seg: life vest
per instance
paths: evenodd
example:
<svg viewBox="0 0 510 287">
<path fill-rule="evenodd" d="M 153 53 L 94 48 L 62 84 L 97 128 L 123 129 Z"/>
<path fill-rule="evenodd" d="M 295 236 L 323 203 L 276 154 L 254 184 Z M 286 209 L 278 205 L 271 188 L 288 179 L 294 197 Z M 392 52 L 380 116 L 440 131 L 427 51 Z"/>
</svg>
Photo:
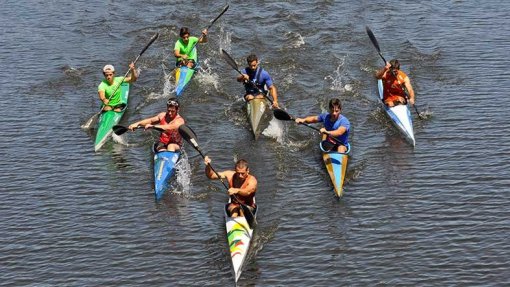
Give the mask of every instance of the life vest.
<svg viewBox="0 0 510 287">
<path fill-rule="evenodd" d="M 239 194 L 234 194 L 236 195 L 231 196 L 231 201 L 234 202 L 239 202 L 252 207 L 255 207 L 255 204 L 254 199 L 256 191 L 254 192 L 248 196 L 243 196 Z M 230 178 L 229 182 L 229 186 L 233 188 L 239 188 L 243 189 L 247 187 L 249 181 L 253 176 L 249 174 L 248 175 L 247 177 L 241 185 L 242 186 L 234 186 L 234 178 L 235 174 Z"/>
<path fill-rule="evenodd" d="M 180 145 L 178 146 L 182 146 L 183 142 L 182 138 L 177 129 L 173 129 L 175 130 L 166 130 L 162 132 L 160 136 L 159 141 L 167 145 L 171 143 L 174 143 Z M 167 121 L 167 114 L 166 112 L 162 118 L 160 118 L 160 125 L 164 125 L 168 124 L 177 119 L 180 119 L 181 117 L 178 113 L 175 118 L 169 121 Z"/>
<path fill-rule="evenodd" d="M 259 90 L 255 89 L 252 84 L 245 84 L 245 88 L 247 93 L 254 93 L 258 94 L 260 89 L 261 93 L 267 94 L 267 90 L 266 92 L 265 87 L 261 82 L 261 76 L 263 69 L 264 68 L 259 67 L 254 71 L 253 71 L 247 67 L 244 69 L 249 77 L 249 81 L 251 81 Z"/>
<path fill-rule="evenodd" d="M 383 96 L 383 100 L 385 100 L 389 98 L 401 97 L 406 98 L 405 93 L 402 87 L 407 77 L 407 75 L 403 72 L 399 70 L 397 72 L 397 76 L 395 77 L 390 71 L 386 72 L 385 76 L 383 79 L 383 84 L 384 82 L 383 89 L 384 89 Z"/>
</svg>

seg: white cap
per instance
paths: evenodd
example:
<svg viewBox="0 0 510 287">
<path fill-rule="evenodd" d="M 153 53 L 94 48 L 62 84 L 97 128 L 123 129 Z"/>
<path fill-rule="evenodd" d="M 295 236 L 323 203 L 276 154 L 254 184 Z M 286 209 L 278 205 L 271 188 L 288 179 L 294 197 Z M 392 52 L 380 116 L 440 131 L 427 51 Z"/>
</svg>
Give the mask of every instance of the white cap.
<svg viewBox="0 0 510 287">
<path fill-rule="evenodd" d="M 103 68 L 103 72 L 107 72 L 108 70 L 112 72 L 116 71 L 115 70 L 113 65 L 107 64 L 109 65 L 105 65 Z"/>
</svg>

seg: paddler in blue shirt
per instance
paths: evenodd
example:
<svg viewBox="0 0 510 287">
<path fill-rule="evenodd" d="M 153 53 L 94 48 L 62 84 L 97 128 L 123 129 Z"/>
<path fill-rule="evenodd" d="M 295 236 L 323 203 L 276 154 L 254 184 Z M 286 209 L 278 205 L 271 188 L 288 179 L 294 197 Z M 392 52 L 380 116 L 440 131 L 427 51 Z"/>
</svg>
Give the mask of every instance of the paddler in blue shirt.
<svg viewBox="0 0 510 287">
<path fill-rule="evenodd" d="M 237 82 L 243 82 L 245 87 L 246 93 L 244 97 L 247 102 L 255 98 L 263 98 L 269 91 L 273 99 L 272 104 L 273 108 L 278 108 L 278 95 L 277 90 L 268 72 L 259 66 L 259 61 L 256 55 L 252 54 L 247 57 L 247 62 L 248 66 L 241 71 L 242 75 L 237 76 Z"/>
<path fill-rule="evenodd" d="M 329 113 L 322 113 L 318 115 L 308 116 L 304 118 L 296 118 L 295 122 L 299 124 L 304 123 L 315 123 L 322 122 L 325 126 L 319 130 L 321 133 L 327 136 L 322 142 L 328 141 L 328 145 L 321 143 L 322 147 L 328 146 L 327 151 L 335 151 L 342 153 L 347 152 L 349 143 L 348 142 L 350 127 L 349 120 L 345 116 L 341 115 L 342 105 L 341 107 L 341 102 L 338 98 L 334 98 L 329 101 Z M 333 136 L 336 140 L 329 138 Z"/>
<path fill-rule="evenodd" d="M 207 34 L 207 29 L 202 30 L 202 36 L 199 38 L 190 35 L 189 27 L 182 27 L 179 32 L 180 37 L 175 44 L 174 49 L 174 55 L 176 59 L 176 67 L 182 66 L 186 66 L 189 68 L 194 68 L 196 64 L 197 60 L 197 53 L 195 48 L 196 44 L 201 43 L 205 43 L 208 41 Z"/>
<path fill-rule="evenodd" d="M 113 109 L 115 112 L 119 112 L 125 107 L 126 103 L 121 103 L 121 90 L 120 85 L 123 83 L 132 83 L 137 80 L 138 76 L 134 63 L 131 63 L 129 66 L 131 73 L 126 78 L 120 77 L 115 77 L 115 69 L 113 65 L 109 64 L 103 67 L 103 72 L 104 78 L 98 86 L 98 92 L 99 98 L 103 104 L 103 111 L 108 111 Z M 116 93 L 113 95 L 111 94 Z"/>
</svg>

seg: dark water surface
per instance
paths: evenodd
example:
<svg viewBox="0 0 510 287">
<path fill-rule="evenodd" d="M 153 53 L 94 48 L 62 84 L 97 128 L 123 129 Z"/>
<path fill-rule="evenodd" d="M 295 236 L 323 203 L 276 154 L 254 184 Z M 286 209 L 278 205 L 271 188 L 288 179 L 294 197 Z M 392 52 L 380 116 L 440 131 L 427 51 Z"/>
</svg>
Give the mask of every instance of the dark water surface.
<svg viewBox="0 0 510 287">
<path fill-rule="evenodd" d="M 430 1 L 419 4 L 414 1 L 311 1 L 231 1 L 229 10 L 210 30 L 209 44 L 199 46 L 204 72 L 196 77 L 182 97 L 182 114 L 198 135 L 201 146 L 211 157 L 217 170 L 231 168 L 236 158 L 246 158 L 259 181 L 259 224 L 239 286 L 510 286 L 510 215 L 508 189 L 510 185 L 509 69 L 510 5 L 503 1 Z M 159 203 L 153 202 L 150 147 L 156 134 L 140 131 L 127 134 L 121 143 L 110 142 L 96 154 L 93 149 L 93 132 L 79 128 L 99 109 L 97 90 L 103 64 L 112 63 L 121 75 L 156 31 L 161 36 L 136 63 L 142 75 L 132 88 L 129 109 L 121 123 L 126 124 L 160 112 L 173 89 L 164 80 L 173 64 L 172 50 L 180 26 L 189 26 L 195 34 L 208 25 L 224 5 L 207 1 L 68 1 L 3 1 L 0 18 L 0 126 L 1 167 L 0 172 L 0 286 L 234 286 L 224 231 L 223 205 L 227 199 L 221 185 L 204 177 L 202 159 L 190 146 L 173 189 Z M 235 80 L 236 74 L 219 55 L 224 48 L 242 65 L 247 54 L 257 52 L 279 89 L 282 104 L 292 115 L 301 116 L 323 112 L 330 97 L 340 97 L 352 127 L 352 149 L 344 197 L 336 200 L 318 150 L 318 135 L 306 127 L 274 121 L 257 142 L 252 138 L 239 96 L 243 89 Z M 378 104 L 373 73 L 382 63 L 365 32 L 366 24 L 374 31 L 386 59 L 400 58 L 403 70 L 410 75 L 417 95 L 417 106 L 428 118 L 420 121 L 413 112 L 417 146 L 412 149 L 389 123 Z"/>
</svg>

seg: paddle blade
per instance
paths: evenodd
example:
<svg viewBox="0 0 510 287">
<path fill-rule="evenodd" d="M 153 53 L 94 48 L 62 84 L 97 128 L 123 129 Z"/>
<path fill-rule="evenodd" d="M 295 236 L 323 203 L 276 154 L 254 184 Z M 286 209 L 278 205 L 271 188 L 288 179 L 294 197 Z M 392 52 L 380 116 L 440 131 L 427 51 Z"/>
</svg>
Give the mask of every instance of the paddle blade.
<svg viewBox="0 0 510 287">
<path fill-rule="evenodd" d="M 228 10 L 229 6 L 228 3 L 223 9 L 221 13 L 214 19 L 211 21 L 207 28 L 208 30 L 224 13 Z"/>
<path fill-rule="evenodd" d="M 371 30 L 367 25 L 366 27 L 366 31 L 371 41 L 377 50 L 379 52 L 380 52 L 380 48 L 377 40 L 375 37 L 375 36 Z"/>
<path fill-rule="evenodd" d="M 198 151 L 200 152 L 200 149 L 196 140 L 196 135 L 192 129 L 186 125 L 181 125 L 178 130 L 182 138 L 191 145 Z"/>
<path fill-rule="evenodd" d="M 294 120 L 287 112 L 281 109 L 274 109 L 273 112 L 274 117 L 279 120 L 285 121 L 289 121 Z"/>
<path fill-rule="evenodd" d="M 241 71 L 239 69 L 237 64 L 233 58 L 223 49 L 221 49 L 222 55 L 223 57 L 230 66 L 239 73 L 241 74 Z"/>
<path fill-rule="evenodd" d="M 99 112 L 97 113 L 96 113 L 90 118 L 82 125 L 81 124 L 81 128 L 86 130 L 90 129 L 92 125 L 96 123 L 98 118 L 100 114 L 100 112 Z"/>
<path fill-rule="evenodd" d="M 120 125 L 116 125 L 112 127 L 113 131 L 116 135 L 120 135 L 124 134 L 127 130 L 128 132 L 128 128 L 125 127 Z"/>
<path fill-rule="evenodd" d="M 140 53 L 141 56 L 152 44 L 159 36 L 159 34 L 157 31 L 152 37 L 149 42 L 143 49 Z"/>
</svg>

